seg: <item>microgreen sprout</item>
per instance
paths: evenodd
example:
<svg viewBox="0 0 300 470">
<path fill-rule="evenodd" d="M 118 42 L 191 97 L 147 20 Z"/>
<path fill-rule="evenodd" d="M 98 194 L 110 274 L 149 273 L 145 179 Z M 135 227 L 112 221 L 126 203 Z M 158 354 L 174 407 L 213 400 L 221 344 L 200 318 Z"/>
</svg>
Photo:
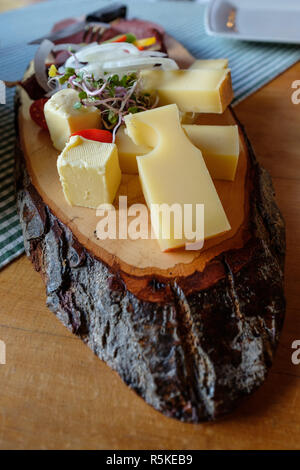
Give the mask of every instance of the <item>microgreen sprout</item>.
<svg viewBox="0 0 300 470">
<path fill-rule="evenodd" d="M 114 74 L 110 75 L 104 73 L 102 78 L 96 79 L 93 75 L 81 70 L 77 70 L 71 67 L 67 67 L 63 74 L 59 74 L 55 77 L 58 81 L 60 85 L 66 84 L 70 87 L 78 91 L 78 102 L 75 103 L 74 108 L 79 109 L 83 106 L 87 107 L 91 106 L 95 106 L 101 110 L 102 121 L 105 128 L 113 132 L 113 141 L 114 141 L 117 130 L 124 120 L 124 116 L 130 113 L 134 114 L 145 110 L 154 108 L 157 104 L 159 98 L 154 94 L 150 94 L 143 91 L 138 74 L 133 72 L 122 75 Z"/>
</svg>

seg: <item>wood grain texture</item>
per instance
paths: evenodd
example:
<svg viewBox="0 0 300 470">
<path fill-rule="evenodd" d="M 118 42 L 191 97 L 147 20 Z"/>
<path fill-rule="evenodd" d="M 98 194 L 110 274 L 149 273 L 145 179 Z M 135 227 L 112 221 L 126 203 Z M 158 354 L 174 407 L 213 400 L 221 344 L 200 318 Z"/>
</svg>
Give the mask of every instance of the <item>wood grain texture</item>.
<svg viewBox="0 0 300 470">
<path fill-rule="evenodd" d="M 208 261 L 226 250 L 239 248 L 243 246 L 245 237 L 244 233 L 248 220 L 249 205 L 248 201 L 249 191 L 248 153 L 243 136 L 240 134 L 240 153 L 236 176 L 234 182 L 218 180 L 213 181 L 231 226 L 231 230 L 205 241 L 205 249 L 200 251 L 188 251 L 183 249 L 172 252 L 162 254 L 157 241 L 153 239 L 125 240 L 113 239 L 99 240 L 95 232 L 99 218 L 94 210 L 81 207 L 70 206 L 65 199 L 58 176 L 56 163 L 59 152 L 54 148 L 48 132 L 42 130 L 30 119 L 29 110 L 32 101 L 24 90 L 19 90 L 21 104 L 19 126 L 20 139 L 31 181 L 45 203 L 63 224 L 67 225 L 80 243 L 108 266 L 118 266 L 120 272 L 124 272 L 124 276 L 128 277 L 132 275 L 137 279 L 142 278 L 141 286 L 136 281 L 136 293 L 142 289 L 144 276 L 159 275 L 163 277 L 187 276 L 194 273 L 195 269 L 202 270 Z M 118 218 L 118 202 L 119 196 L 128 196 L 128 206 L 138 203 L 146 205 L 138 175 L 131 175 L 123 174 L 121 183 L 115 198 L 115 206 Z M 212 114 L 199 115 L 197 119 L 200 123 L 214 125 L 227 125 L 237 124 L 229 108 L 222 115 Z M 187 50 L 171 37 L 167 37 L 172 56 L 181 65 L 190 65 L 194 60 Z"/>
<path fill-rule="evenodd" d="M 210 449 L 299 448 L 300 436 L 300 367 L 291 363 L 291 344 L 294 339 L 300 339 L 299 302 L 300 260 L 300 209 L 299 136 L 300 118 L 299 107 L 291 103 L 291 83 L 300 77 L 300 65 L 298 64 L 235 108 L 244 125 L 261 162 L 272 174 L 279 205 L 287 223 L 287 240 L 286 291 L 288 303 L 287 317 L 274 365 L 264 386 L 230 417 L 216 424 L 188 425 L 166 418 L 154 411 L 124 385 L 117 375 L 95 357 L 54 318 L 44 305 L 45 301 L 44 287 L 37 273 L 33 271 L 30 263 L 24 256 L 0 272 L 0 337 L 7 343 L 7 365 L 0 367 L 2 393 L 0 399 L 0 436 L 1 448 L 83 448 L 148 449 L 152 448 L 181 449 Z"/>
<path fill-rule="evenodd" d="M 0 366 L 1 384 L 6 384 L 1 399 L 1 448 L 62 448 L 198 448 L 298 448 L 300 432 L 298 404 L 300 385 L 299 368 L 291 364 L 291 341 L 300 336 L 298 288 L 299 282 L 299 252 L 300 232 L 298 227 L 300 198 L 298 181 L 285 178 L 275 178 L 277 198 L 285 216 L 288 228 L 288 247 L 293 256 L 288 257 L 287 277 L 288 315 L 275 364 L 265 385 L 229 419 L 214 425 L 186 425 L 163 417 L 148 406 L 124 385 L 119 378 L 68 333 L 44 306 L 45 300 L 44 287 L 38 275 L 24 257 L 7 267 L 1 274 L 1 319 L 0 336 L 7 344 L 7 366 Z M 263 152 L 264 142 L 257 141 Z M 285 91 L 285 98 L 289 100 L 289 94 Z M 70 390 L 66 397 L 65 386 Z M 268 86 L 276 86 L 276 82 Z"/>
</svg>

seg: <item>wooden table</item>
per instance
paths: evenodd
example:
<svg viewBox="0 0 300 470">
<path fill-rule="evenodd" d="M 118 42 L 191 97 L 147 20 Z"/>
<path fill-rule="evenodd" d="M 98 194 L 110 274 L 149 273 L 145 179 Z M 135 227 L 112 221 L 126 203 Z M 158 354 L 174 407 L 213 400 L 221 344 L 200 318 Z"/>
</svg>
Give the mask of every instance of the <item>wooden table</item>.
<svg viewBox="0 0 300 470">
<path fill-rule="evenodd" d="M 0 272 L 0 337 L 7 345 L 7 365 L 0 365 L 0 448 L 5 449 L 95 449 L 300 449 L 300 365 L 293 365 L 291 361 L 293 340 L 300 339 L 300 169 L 300 106 L 291 103 L 292 82 L 300 78 L 300 62 L 235 108 L 239 119 L 243 122 L 260 161 L 271 173 L 276 191 L 278 203 L 286 220 L 287 232 L 286 287 L 287 315 L 275 362 L 266 383 L 233 414 L 220 422 L 198 425 L 184 424 L 168 418 L 155 411 L 132 391 L 78 339 L 66 330 L 45 305 L 45 290 L 41 279 L 24 255 Z"/>
</svg>

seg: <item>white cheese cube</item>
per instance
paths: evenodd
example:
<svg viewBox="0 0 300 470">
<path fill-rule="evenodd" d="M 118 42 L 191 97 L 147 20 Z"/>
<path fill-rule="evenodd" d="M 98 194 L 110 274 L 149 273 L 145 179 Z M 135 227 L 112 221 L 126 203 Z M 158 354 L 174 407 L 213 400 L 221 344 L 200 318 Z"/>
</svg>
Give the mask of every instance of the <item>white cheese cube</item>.
<svg viewBox="0 0 300 470">
<path fill-rule="evenodd" d="M 186 135 L 180 124 L 178 108 L 174 104 L 135 114 L 130 114 L 124 117 L 128 134 L 137 145 L 146 145 L 154 147 L 152 151 L 146 155 L 137 157 L 138 168 L 144 196 L 150 210 L 152 225 L 162 251 L 166 251 L 181 247 L 186 243 L 197 240 L 186 239 L 184 226 L 195 227 L 197 204 L 204 204 L 204 238 L 214 237 L 230 230 L 230 225 L 218 195 L 206 166 L 200 150 L 193 145 Z M 159 210 L 167 207 L 170 211 L 174 206 L 181 207 L 183 216 L 180 220 L 175 218 L 168 218 Z M 182 237 L 177 237 L 175 227 L 180 225 Z M 185 215 L 185 205 L 189 205 L 190 212 Z"/>
<path fill-rule="evenodd" d="M 136 157 L 139 155 L 143 155 L 151 151 L 151 147 L 143 145 L 136 145 L 132 140 L 125 132 L 124 126 L 121 126 L 118 131 L 116 135 L 116 144 L 118 149 L 119 161 L 121 170 L 123 173 L 134 174 L 138 174 L 137 162 Z"/>
<path fill-rule="evenodd" d="M 230 73 L 230 69 L 193 69 L 189 70 L 141 70 L 142 84 L 145 91 L 152 92 L 157 91 L 159 98 L 159 103 L 161 106 L 175 103 L 182 112 L 217 113 L 222 113 L 230 103 L 233 97 L 233 93 Z"/>
<path fill-rule="evenodd" d="M 224 69 L 228 68 L 228 59 L 204 59 L 200 60 L 200 59 L 194 62 L 189 68 L 189 70 L 202 69 Z"/>
<path fill-rule="evenodd" d="M 239 134 L 237 125 L 218 126 L 216 125 L 183 125 L 182 127 L 193 144 L 200 149 L 210 174 L 215 179 L 220 179 L 234 181 L 239 157 Z"/>
<path fill-rule="evenodd" d="M 239 156 L 239 134 L 237 125 L 230 126 L 204 125 L 188 125 L 184 124 L 182 127 L 193 144 L 201 150 L 206 165 L 212 178 L 217 179 L 233 181 L 235 177 Z M 136 145 L 130 137 L 125 132 L 122 126 L 117 133 L 116 140 L 116 144 L 118 148 L 119 161 L 122 172 L 133 174 L 138 174 L 137 156 L 142 156 L 150 152 L 155 144 L 151 142 L 151 147 L 143 145 Z"/>
</svg>

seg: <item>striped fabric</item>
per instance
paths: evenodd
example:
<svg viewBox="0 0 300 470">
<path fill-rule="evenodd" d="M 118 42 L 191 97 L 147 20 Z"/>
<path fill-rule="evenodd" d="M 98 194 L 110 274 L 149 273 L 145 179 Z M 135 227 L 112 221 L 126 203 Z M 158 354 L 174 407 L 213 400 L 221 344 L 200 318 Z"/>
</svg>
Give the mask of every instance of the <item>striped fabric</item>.
<svg viewBox="0 0 300 470">
<path fill-rule="evenodd" d="M 1 115 L 0 124 L 0 267 L 4 266 L 19 255 L 23 253 L 24 249 L 22 233 L 16 209 L 14 185 L 14 158 L 13 158 L 15 138 L 14 127 L 14 116 L 12 111 L 13 105 L 13 93 L 12 90 L 6 94 L 6 105 L 0 105 L 0 111 Z"/>
<path fill-rule="evenodd" d="M 198 3 L 186 2 L 159 2 L 155 3 L 137 0 L 125 0 L 129 7 L 129 16 L 152 20 L 164 26 L 167 32 L 175 37 L 197 58 L 214 58 L 229 57 L 235 96 L 234 105 L 261 87 L 300 59 L 300 50 L 299 46 L 242 42 L 210 37 L 205 34 L 204 25 L 205 6 Z M 0 15 L 0 80 L 14 80 L 21 77 L 28 63 L 34 54 L 36 47 L 25 44 L 32 39 L 41 36 L 56 22 L 68 16 L 78 16 L 96 9 L 109 1 L 93 0 L 86 2 L 79 0 L 53 0 L 32 5 L 25 9 L 8 12 Z M 22 237 L 15 206 L 13 183 L 13 154 L 14 140 L 13 117 L 13 91 L 8 89 L 6 105 L 0 104 L 0 262 L 0 268 L 23 252 Z"/>
</svg>

